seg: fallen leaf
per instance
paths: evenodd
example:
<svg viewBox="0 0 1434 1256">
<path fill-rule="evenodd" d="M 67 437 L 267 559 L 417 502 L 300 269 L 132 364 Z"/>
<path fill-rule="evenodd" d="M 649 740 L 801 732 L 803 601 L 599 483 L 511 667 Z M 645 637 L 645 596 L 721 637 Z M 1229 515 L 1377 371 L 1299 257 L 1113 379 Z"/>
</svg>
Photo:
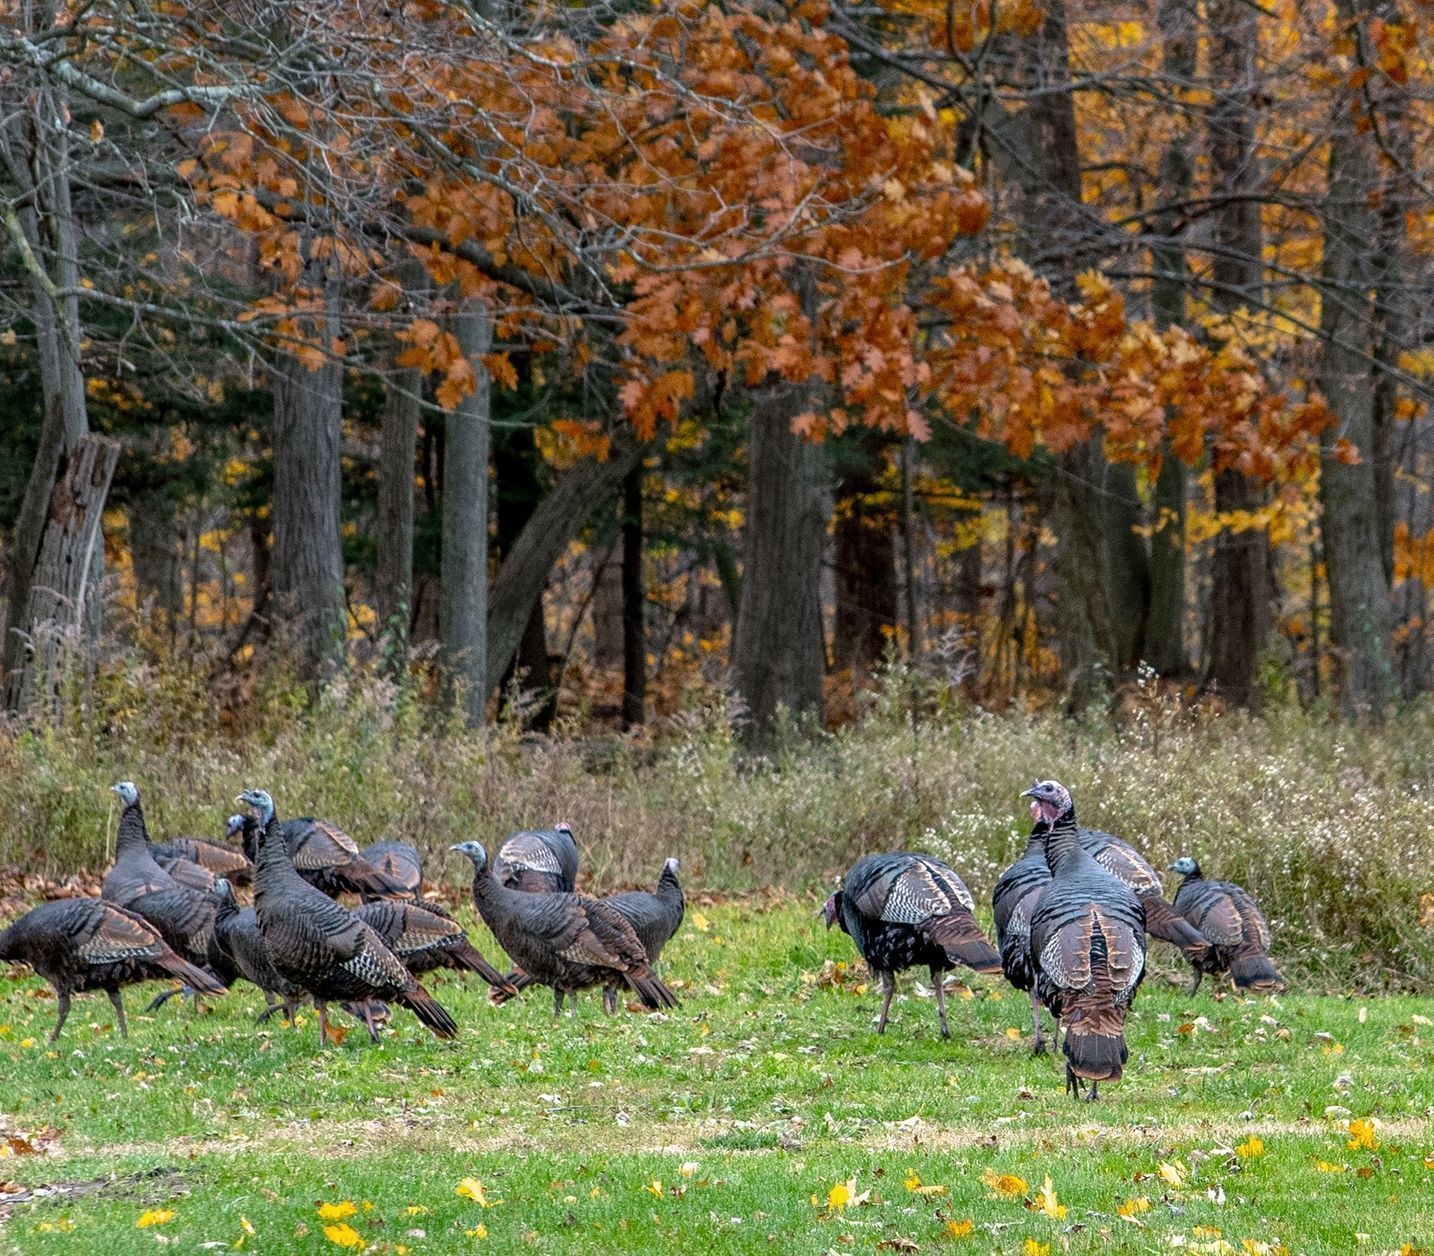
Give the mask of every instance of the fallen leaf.
<svg viewBox="0 0 1434 1256">
<path fill-rule="evenodd" d="M 1050 1177 L 1046 1175 L 1041 1189 L 1037 1196 L 1032 1208 L 1043 1213 L 1052 1219 L 1058 1221 L 1064 1220 L 1067 1213 L 1067 1207 L 1059 1203 Z"/>
<path fill-rule="evenodd" d="M 174 1218 L 175 1214 L 173 1210 L 167 1209 L 154 1209 L 145 1211 L 136 1222 L 136 1228 L 144 1229 L 165 1224 Z"/>
<path fill-rule="evenodd" d="M 502 1199 L 490 1200 L 487 1196 L 486 1191 L 481 1181 L 472 1177 L 464 1177 L 455 1189 L 457 1195 L 474 1201 L 484 1208 L 494 1207 L 502 1203 Z"/>
<path fill-rule="evenodd" d="M 356 1206 L 349 1200 L 344 1200 L 338 1203 L 321 1202 L 315 1205 L 320 1219 L 327 1222 L 334 1222 L 341 1221 L 356 1214 L 357 1210 Z"/>
<path fill-rule="evenodd" d="M 854 1185 L 850 1183 L 837 1183 L 828 1192 L 828 1207 L 839 1211 L 847 1206 L 854 1196 Z"/>
<path fill-rule="evenodd" d="M 1317 1171 L 1325 1173 L 1343 1173 L 1347 1171 L 1347 1166 L 1338 1164 L 1331 1163 L 1322 1159 L 1316 1159 L 1314 1166 Z"/>
<path fill-rule="evenodd" d="M 988 1168 L 982 1171 L 981 1180 L 994 1197 L 1008 1200 L 1023 1197 L 1029 1189 L 1028 1183 L 1020 1177 L 1010 1174 L 996 1174 L 994 1170 Z"/>
<path fill-rule="evenodd" d="M 324 1234 L 330 1242 L 342 1247 L 360 1249 L 364 1248 L 365 1242 L 355 1229 L 345 1222 L 324 1226 Z"/>
<path fill-rule="evenodd" d="M 1050 1256 L 1050 1245 L 1038 1242 L 1035 1238 L 1026 1238 L 1022 1247 L 1023 1256 Z"/>
<path fill-rule="evenodd" d="M 1351 1136 L 1346 1145 L 1353 1150 L 1368 1150 L 1372 1152 L 1378 1148 L 1379 1142 L 1375 1132 L 1373 1119 L 1356 1119 L 1348 1122 L 1347 1129 Z"/>
<path fill-rule="evenodd" d="M 973 1233 L 974 1227 L 973 1221 L 968 1218 L 958 1221 L 951 1219 L 947 1221 L 944 1231 L 945 1236 L 952 1239 L 960 1239 L 968 1237 Z"/>
<path fill-rule="evenodd" d="M 1265 1154 L 1264 1144 L 1260 1137 L 1252 1135 L 1244 1142 L 1236 1146 L 1235 1151 L 1240 1158 L 1247 1159 L 1257 1158 Z"/>
</svg>

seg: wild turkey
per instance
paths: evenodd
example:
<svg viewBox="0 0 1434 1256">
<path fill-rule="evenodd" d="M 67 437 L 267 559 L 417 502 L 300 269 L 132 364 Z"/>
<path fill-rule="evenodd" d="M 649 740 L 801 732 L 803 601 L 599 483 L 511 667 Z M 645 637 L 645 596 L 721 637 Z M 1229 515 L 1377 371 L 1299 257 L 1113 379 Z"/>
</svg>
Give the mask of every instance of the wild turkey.
<svg viewBox="0 0 1434 1256">
<path fill-rule="evenodd" d="M 1151 936 L 1177 946 L 1192 964 L 1205 955 L 1209 947 L 1207 939 L 1163 897 L 1163 886 L 1153 867 L 1132 845 L 1106 832 L 1078 827 L 1080 844 L 1101 866 L 1128 886 L 1142 899 L 1146 914 L 1146 932 Z"/>
<path fill-rule="evenodd" d="M 462 927 L 454 920 L 414 903 L 391 900 L 378 900 L 356 908 L 352 914 L 369 926 L 411 973 L 418 974 L 440 968 L 477 972 L 491 986 L 511 994 L 518 990 L 491 965 L 472 944 Z"/>
<path fill-rule="evenodd" d="M 492 861 L 492 875 L 505 888 L 542 893 L 574 891 L 579 867 L 579 853 L 570 826 L 560 821 L 552 829 L 520 831 L 504 839 Z"/>
<path fill-rule="evenodd" d="M 410 844 L 397 841 L 380 841 L 365 847 L 361 853 L 368 862 L 394 883 L 403 887 L 407 896 L 416 900 L 421 896 L 423 879 L 421 857 L 417 849 Z"/>
<path fill-rule="evenodd" d="M 301 988 L 281 976 L 270 961 L 259 928 L 254 907 L 240 907 L 228 879 L 221 878 L 215 883 L 218 906 L 215 925 L 216 941 L 238 974 L 262 991 L 266 1001 L 266 1009 L 259 1020 L 267 1020 L 275 1011 L 282 1010 L 292 1021 L 297 1002 L 303 995 Z"/>
<path fill-rule="evenodd" d="M 655 966 L 664 947 L 681 925 L 685 911 L 685 902 L 678 876 L 680 861 L 674 856 L 666 861 L 654 892 L 636 891 L 613 894 L 598 900 L 619 912 L 632 926 L 644 948 L 650 964 Z M 496 989 L 490 993 L 490 1001 L 500 1004 L 534 982 L 526 973 L 516 970 L 506 978 L 512 991 Z M 617 983 L 610 982 L 604 986 L 604 1008 L 610 1015 L 616 1011 Z"/>
<path fill-rule="evenodd" d="M 153 843 L 151 847 L 151 853 L 156 863 L 178 883 L 203 894 L 212 894 L 216 879 L 215 874 L 207 868 L 187 858 L 167 853 L 161 849 L 161 844 Z"/>
<path fill-rule="evenodd" d="M 116 1014 L 121 1036 L 127 1038 L 127 1026 L 121 993 L 122 986 L 146 981 L 176 978 L 192 989 L 210 994 L 226 993 L 222 984 L 178 955 L 165 941 L 156 927 L 113 903 L 92 899 L 64 899 L 41 904 L 0 933 L 0 960 L 25 962 L 54 988 L 57 998 L 58 1019 L 48 1041 L 56 1041 L 68 1016 L 73 994 L 104 989 Z"/>
<path fill-rule="evenodd" d="M 1098 1098 L 1098 1081 L 1120 1079 L 1128 1054 L 1122 1027 L 1144 973 L 1145 904 L 1127 884 L 1110 874 L 1081 846 L 1070 793 L 1056 781 L 1037 782 L 1021 796 L 1032 798 L 1049 828 L 1045 835 L 1046 857 L 1053 877 L 1038 899 L 1031 921 L 1031 945 L 1037 994 L 1063 1028 L 1068 1093 L 1080 1097 L 1079 1077 L 1090 1080 L 1089 1100 Z"/>
<path fill-rule="evenodd" d="M 153 844 L 154 858 L 164 867 L 170 866 L 164 861 L 182 859 L 198 865 L 212 874 L 210 885 L 204 888 L 212 890 L 212 877 L 224 877 L 234 884 L 247 884 L 252 880 L 253 865 L 242 849 L 221 843 L 195 837 L 180 837 Z"/>
<path fill-rule="evenodd" d="M 1277 993 L 1285 988 L 1285 981 L 1268 956 L 1272 938 L 1267 923 L 1251 895 L 1236 883 L 1206 880 L 1196 859 L 1183 855 L 1170 869 L 1185 876 L 1174 897 L 1175 908 L 1194 924 L 1211 944 L 1207 955 L 1195 963 L 1195 973 L 1188 994 L 1194 996 L 1204 974 L 1218 975 L 1227 971 L 1237 987 L 1261 994 Z"/>
<path fill-rule="evenodd" d="M 284 840 L 294 868 L 302 879 L 332 898 L 345 891 L 372 897 L 409 897 L 405 887 L 382 872 L 361 855 L 353 838 L 331 823 L 311 816 L 285 820 L 273 819 L 274 830 Z M 257 864 L 256 852 L 263 821 L 259 819 L 242 827 L 245 854 Z"/>
<path fill-rule="evenodd" d="M 838 922 L 882 984 L 883 999 L 876 1032 L 885 1032 L 897 972 L 919 965 L 928 966 L 933 983 L 942 1037 L 949 1038 L 943 974 L 960 963 L 986 974 L 1002 972 L 1001 959 L 980 930 L 974 916 L 974 901 L 961 879 L 949 866 L 929 855 L 902 852 L 863 856 L 849 871 L 840 890 L 827 899 L 823 911 L 828 929 Z"/>
<path fill-rule="evenodd" d="M 1040 1017 L 1040 1001 L 1035 988 L 1034 962 L 1031 952 L 1031 918 L 1041 893 L 1052 879 L 1045 851 L 1046 824 L 1038 823 L 1030 835 L 1025 852 L 998 880 L 993 892 L 993 906 L 997 943 L 1005 976 L 1015 988 L 1030 992 L 1034 1029 L 1031 1049 L 1034 1054 L 1043 1051 L 1045 1043 Z"/>
<path fill-rule="evenodd" d="M 213 923 L 217 908 L 211 896 L 180 884 L 154 861 L 137 788 L 130 782 L 121 782 L 112 787 L 125 804 L 118 826 L 115 860 L 102 885 L 102 898 L 144 918 L 156 927 L 171 948 L 194 965 L 206 966 L 213 937 Z"/>
<path fill-rule="evenodd" d="M 483 845 L 473 840 L 449 848 L 470 857 L 474 866 L 473 895 L 477 911 L 528 980 L 554 989 L 554 1017 L 560 1014 L 565 992 L 575 1009 L 577 991 L 622 980 L 648 1008 L 677 1007 L 677 999 L 651 971 L 647 954 L 631 924 L 618 912 L 597 899 L 569 892 L 527 893 L 508 888 L 497 881 Z"/>
<path fill-rule="evenodd" d="M 450 1039 L 457 1036 L 457 1026 L 447 1011 L 427 993 L 368 925 L 304 880 L 295 868 L 275 817 L 272 798 L 263 790 L 248 790 L 239 799 L 254 808 L 259 820 L 255 882 L 255 913 L 266 954 L 279 975 L 314 998 L 318 1011 L 321 1043 L 328 1041 L 326 1002 L 376 1000 L 403 1004 L 439 1038 Z M 371 1013 L 364 1014 L 371 1040 L 378 1041 Z"/>
</svg>

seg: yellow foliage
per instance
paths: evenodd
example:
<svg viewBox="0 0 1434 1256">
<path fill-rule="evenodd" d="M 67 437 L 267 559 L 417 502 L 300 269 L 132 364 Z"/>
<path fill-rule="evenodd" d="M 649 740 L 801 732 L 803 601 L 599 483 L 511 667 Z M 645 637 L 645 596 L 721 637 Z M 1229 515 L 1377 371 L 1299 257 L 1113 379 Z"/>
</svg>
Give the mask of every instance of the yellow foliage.
<svg viewBox="0 0 1434 1256">
<path fill-rule="evenodd" d="M 340 1221 L 354 1215 L 357 1211 L 356 1207 L 350 1200 L 344 1200 L 337 1203 L 322 1202 L 315 1207 L 320 1219 L 327 1222 Z"/>
<path fill-rule="evenodd" d="M 363 1239 L 354 1228 L 345 1222 L 341 1222 L 324 1226 L 324 1234 L 331 1243 L 345 1248 L 362 1249 L 366 1246 Z"/>
<path fill-rule="evenodd" d="M 1367 1150 L 1372 1152 L 1378 1148 L 1379 1141 L 1374 1128 L 1374 1123 L 1372 1119 L 1356 1119 L 1348 1122 L 1347 1130 L 1350 1135 L 1347 1145 L 1351 1150 Z"/>
<path fill-rule="evenodd" d="M 165 1224 L 174 1218 L 175 1214 L 173 1210 L 167 1209 L 154 1209 L 145 1211 L 136 1222 L 136 1228 L 144 1229 Z"/>
<path fill-rule="evenodd" d="M 1244 1159 L 1256 1158 L 1264 1155 L 1265 1149 L 1261 1138 L 1252 1135 L 1244 1142 L 1237 1145 L 1235 1149 L 1237 1156 Z"/>
<path fill-rule="evenodd" d="M 982 1171 L 981 1180 L 995 1198 L 1009 1200 L 1023 1197 L 1029 1190 L 1028 1182 L 1018 1176 L 1010 1174 L 998 1174 L 993 1170 L 988 1168 Z"/>
</svg>

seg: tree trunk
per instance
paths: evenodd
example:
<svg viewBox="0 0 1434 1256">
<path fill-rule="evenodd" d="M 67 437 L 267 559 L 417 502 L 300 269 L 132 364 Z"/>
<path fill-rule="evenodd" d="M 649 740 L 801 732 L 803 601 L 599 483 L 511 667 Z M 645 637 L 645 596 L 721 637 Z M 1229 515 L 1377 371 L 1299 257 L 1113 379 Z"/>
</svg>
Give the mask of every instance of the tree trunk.
<svg viewBox="0 0 1434 1256">
<path fill-rule="evenodd" d="M 1150 598 L 1142 652 L 1145 661 L 1161 676 L 1180 676 L 1189 670 L 1184 634 L 1186 594 L 1186 470 L 1166 441 L 1162 445 L 1162 459 L 1152 498 L 1154 528 L 1149 548 Z M 1179 237 L 1180 204 L 1188 198 L 1193 179 L 1189 130 L 1171 138 L 1162 155 L 1159 198 L 1168 209 L 1156 218 L 1152 262 L 1156 277 L 1152 286 L 1152 308 L 1157 326 L 1163 328 L 1184 323 L 1188 275 L 1184 243 Z M 1156 14 L 1162 37 L 1162 67 L 1173 87 L 1194 83 L 1197 67 L 1198 10 L 1194 0 L 1161 0 Z"/>
<path fill-rule="evenodd" d="M 393 366 L 390 373 L 382 421 L 377 479 L 378 483 L 376 602 L 386 668 L 395 679 L 405 674 L 413 603 L 414 492 L 415 452 L 419 425 L 422 378 L 419 368 Z"/>
<path fill-rule="evenodd" d="M 272 374 L 275 411 L 272 576 L 274 613 L 284 632 L 276 634 L 303 680 L 314 684 L 342 667 L 345 656 L 346 619 L 340 526 L 341 514 L 342 365 L 326 353 L 339 336 L 340 284 L 332 272 L 325 281 L 325 312 L 321 326 L 310 331 L 326 352 L 324 363 L 313 371 L 289 353 L 280 354 Z"/>
<path fill-rule="evenodd" d="M 1118 666 L 1110 612 L 1112 594 L 1124 602 L 1125 590 L 1147 578 L 1125 566 L 1111 569 L 1110 560 L 1128 561 L 1130 554 L 1124 544 L 1106 545 L 1106 535 L 1113 528 L 1106 518 L 1106 464 L 1099 436 L 1054 457 L 1056 472 L 1053 486 L 1057 539 L 1056 571 L 1059 584 L 1057 627 L 1063 681 L 1070 709 L 1079 710 L 1103 697 Z M 1045 20 L 1030 41 L 1032 97 L 1026 107 L 1031 145 L 1026 183 L 1026 218 L 1039 263 L 1062 299 L 1074 299 L 1082 255 L 1090 254 L 1094 228 L 1084 210 L 1065 10 L 1062 0 L 1047 5 Z"/>
<path fill-rule="evenodd" d="M 622 707 L 623 727 L 629 729 L 644 722 L 646 691 L 646 598 L 644 574 L 643 465 L 639 460 L 624 478 L 624 504 L 622 524 L 622 584 L 624 685 Z"/>
<path fill-rule="evenodd" d="M 7 675 L 5 702 L 8 710 L 25 712 L 40 700 L 57 703 L 68 661 L 89 655 L 83 648 L 89 629 L 88 621 L 96 550 L 101 547 L 104 504 L 120 452 L 119 442 L 100 436 L 86 436 L 73 448 L 51 495 L 38 554 L 28 582 L 29 598 L 16 623 L 16 637 L 24 653 Z"/>
<path fill-rule="evenodd" d="M 20 237 L 44 395 L 44 419 L 40 442 L 17 516 L 10 547 L 0 665 L 7 692 L 18 692 L 22 678 L 11 677 L 16 668 L 23 668 L 29 640 L 49 629 L 32 621 L 30 608 L 48 600 L 32 598 L 31 582 L 37 571 L 57 480 L 64 458 L 75 458 L 89 431 L 86 392 L 79 357 L 84 339 L 78 304 L 78 245 L 72 200 L 68 89 L 53 76 L 40 73 L 32 83 L 22 71 L 6 95 L 12 100 L 26 99 L 26 106 L 10 109 L 0 123 L 0 161 L 13 191 L 9 202 L 20 208 L 7 211 L 7 230 Z M 48 25 L 49 15 L 26 6 L 18 23 L 26 35 Z M 96 595 L 102 573 L 103 546 L 92 550 L 95 566 L 86 587 Z"/>
<path fill-rule="evenodd" d="M 1253 196 L 1261 184 L 1255 153 L 1254 111 L 1260 90 L 1257 58 L 1259 9 L 1241 0 L 1212 0 L 1207 12 L 1214 97 L 1209 122 L 1209 146 L 1215 198 L 1229 198 L 1215 208 L 1211 303 L 1218 310 L 1229 312 L 1258 299 L 1263 277 L 1260 206 Z M 1259 659 L 1271 629 L 1272 576 L 1268 534 L 1262 527 L 1237 532 L 1223 531 L 1215 538 L 1208 634 L 1210 661 L 1205 683 L 1235 705 L 1253 707 L 1259 704 Z M 1264 494 L 1240 472 L 1222 471 L 1215 476 L 1216 512 L 1259 511 Z"/>
<path fill-rule="evenodd" d="M 498 491 L 497 514 L 497 538 L 500 555 L 505 561 L 538 507 L 544 489 L 539 473 L 541 458 L 531 426 L 504 430 L 495 445 L 496 480 Z M 540 732 L 547 730 L 556 714 L 556 694 L 552 684 L 542 586 L 540 587 L 520 636 L 518 649 L 501 676 L 501 698 L 506 704 L 516 676 L 523 690 L 538 698 L 526 706 L 521 715 L 527 727 Z"/>
<path fill-rule="evenodd" d="M 463 300 L 454 317 L 456 339 L 475 376 L 474 389 L 447 418 L 442 503 L 442 553 L 440 631 L 444 652 L 444 671 L 449 700 L 459 702 L 467 724 L 482 724 L 487 700 L 488 502 L 490 399 L 490 376 L 482 358 L 491 351 L 493 329 L 490 314 L 480 299 Z"/>
<path fill-rule="evenodd" d="M 141 620 L 150 620 L 156 628 L 162 627 L 173 643 L 182 606 L 182 582 L 174 499 L 163 488 L 152 488 L 136 495 L 129 508 L 129 530 L 132 565 L 136 588 L 137 611 Z"/>
<path fill-rule="evenodd" d="M 512 662 L 524 632 L 539 601 L 550 570 L 588 515 L 611 499 L 624 477 L 641 458 L 642 448 L 634 441 L 615 441 L 607 460 L 588 459 L 571 468 L 541 501 L 507 552 L 490 593 L 487 676 L 502 677 Z"/>
<path fill-rule="evenodd" d="M 820 584 L 827 515 L 825 450 L 792 431 L 792 421 L 813 404 L 811 386 L 784 382 L 774 385 L 753 411 L 749 444 L 745 556 L 731 670 L 732 686 L 740 702 L 748 740 L 757 745 L 769 740 L 782 710 L 796 717 L 821 717 L 824 650 Z"/>
<path fill-rule="evenodd" d="M 1324 207 L 1324 282 L 1321 305 L 1321 331 L 1324 342 L 1321 384 L 1335 422 L 1322 443 L 1321 472 L 1322 533 L 1329 586 L 1332 645 L 1341 659 L 1340 704 L 1344 713 L 1381 719 L 1394 689 L 1390 649 L 1392 618 L 1389 581 L 1381 557 L 1381 533 L 1375 436 L 1374 309 L 1369 297 L 1375 286 L 1375 220 L 1368 200 L 1379 182 L 1372 136 L 1361 132 L 1358 118 L 1345 99 L 1337 101 L 1331 141 L 1328 184 Z M 1355 37 L 1364 39 L 1375 7 L 1366 0 L 1337 0 L 1336 9 L 1343 23 L 1361 22 Z M 1346 439 L 1360 455 L 1354 466 L 1335 456 L 1334 439 Z"/>
<path fill-rule="evenodd" d="M 854 680 L 868 676 L 882 657 L 898 618 L 895 539 L 887 516 L 874 508 L 873 497 L 879 487 L 870 462 L 847 471 L 836 491 L 835 526 L 835 607 L 832 634 L 833 665 L 839 671 L 850 671 Z"/>
</svg>

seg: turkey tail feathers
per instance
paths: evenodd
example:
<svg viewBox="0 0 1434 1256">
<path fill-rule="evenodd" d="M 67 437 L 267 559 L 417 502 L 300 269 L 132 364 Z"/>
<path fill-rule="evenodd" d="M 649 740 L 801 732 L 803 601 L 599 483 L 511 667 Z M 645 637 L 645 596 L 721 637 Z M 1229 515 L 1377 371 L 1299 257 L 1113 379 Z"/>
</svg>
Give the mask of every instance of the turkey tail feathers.
<svg viewBox="0 0 1434 1256">
<path fill-rule="evenodd" d="M 458 1037 L 458 1026 L 449 1013 L 425 990 L 420 986 L 416 990 L 399 995 L 397 1001 L 407 1008 L 440 1039 L 449 1040 Z"/>
<path fill-rule="evenodd" d="M 966 965 L 979 973 L 999 974 L 1003 971 L 1001 957 L 981 932 L 973 917 L 967 912 L 954 912 L 944 916 L 933 918 L 927 926 L 927 932 L 932 941 L 943 948 L 950 960 Z"/>
<path fill-rule="evenodd" d="M 1158 896 L 1148 896 L 1141 899 L 1145 909 L 1146 930 L 1151 936 L 1179 947 L 1190 959 L 1202 958 L 1209 950 L 1209 942 L 1169 903 Z"/>
<path fill-rule="evenodd" d="M 213 995 L 222 995 L 227 993 L 227 987 L 214 976 L 205 970 L 189 962 L 176 954 L 171 955 L 158 961 L 159 966 L 197 993 Z"/>
<path fill-rule="evenodd" d="M 1237 987 L 1261 994 L 1277 993 L 1285 988 L 1284 980 L 1267 955 L 1254 950 L 1248 950 L 1236 955 L 1231 961 L 1229 972 Z"/>
<path fill-rule="evenodd" d="M 1095 1081 L 1115 1081 L 1121 1078 L 1128 1051 L 1123 1035 L 1123 1013 L 1108 1008 L 1090 1018 L 1065 1022 L 1063 1050 L 1071 1071 L 1078 1076 Z"/>
<path fill-rule="evenodd" d="M 622 975 L 643 1004 L 650 1009 L 676 1008 L 680 1005 L 675 995 L 647 968 L 627 971 Z"/>
<path fill-rule="evenodd" d="M 476 972 L 492 987 L 506 996 L 511 997 L 519 992 L 518 987 L 508 978 L 504 976 L 485 959 L 482 954 L 465 939 L 460 946 L 453 949 L 452 956 L 455 966 L 461 970 Z"/>
</svg>

